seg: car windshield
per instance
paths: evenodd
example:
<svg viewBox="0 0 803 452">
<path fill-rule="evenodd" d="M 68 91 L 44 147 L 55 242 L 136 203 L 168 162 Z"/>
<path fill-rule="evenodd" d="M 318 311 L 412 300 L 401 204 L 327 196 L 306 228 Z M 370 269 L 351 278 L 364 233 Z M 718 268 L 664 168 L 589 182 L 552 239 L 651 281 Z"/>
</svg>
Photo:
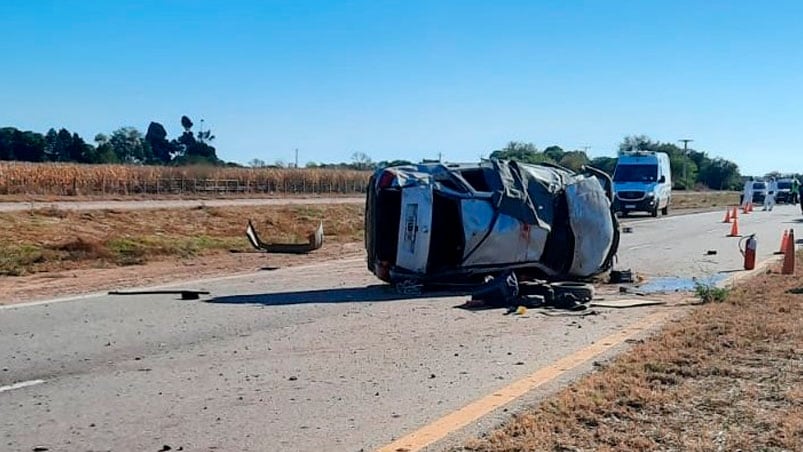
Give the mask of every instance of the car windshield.
<svg viewBox="0 0 803 452">
<path fill-rule="evenodd" d="M 634 165 L 620 165 L 616 167 L 613 180 L 617 182 L 655 182 L 657 179 L 657 165 L 638 164 Z"/>
<path fill-rule="evenodd" d="M 782 181 L 777 184 L 779 189 L 791 189 L 792 183 L 788 181 Z"/>
<path fill-rule="evenodd" d="M 753 185 L 753 189 L 756 190 L 761 190 L 766 189 L 766 183 L 762 182 L 754 182 Z"/>
</svg>

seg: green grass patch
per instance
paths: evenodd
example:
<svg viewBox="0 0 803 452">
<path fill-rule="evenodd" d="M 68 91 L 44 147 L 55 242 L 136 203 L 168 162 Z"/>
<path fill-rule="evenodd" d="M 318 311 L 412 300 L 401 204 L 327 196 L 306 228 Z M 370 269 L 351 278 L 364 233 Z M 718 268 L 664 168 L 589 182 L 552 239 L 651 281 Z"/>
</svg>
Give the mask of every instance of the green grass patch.
<svg viewBox="0 0 803 452">
<path fill-rule="evenodd" d="M 728 297 L 729 293 L 728 289 L 709 284 L 704 284 L 696 281 L 695 286 L 695 295 L 700 299 L 702 303 L 707 303 L 716 302 L 720 303 L 725 301 Z"/>
<path fill-rule="evenodd" d="M 5 276 L 20 276 L 29 272 L 34 265 L 44 262 L 47 258 L 47 250 L 35 245 L 28 244 L 22 245 L 11 245 L 5 244 L 0 246 L 0 275 Z"/>
</svg>

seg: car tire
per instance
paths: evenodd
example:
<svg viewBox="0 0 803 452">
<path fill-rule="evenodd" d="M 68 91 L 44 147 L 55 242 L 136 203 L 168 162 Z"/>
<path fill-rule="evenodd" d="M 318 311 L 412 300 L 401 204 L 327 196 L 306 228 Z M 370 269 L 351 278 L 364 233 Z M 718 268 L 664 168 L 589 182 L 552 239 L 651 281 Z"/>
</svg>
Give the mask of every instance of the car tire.
<svg viewBox="0 0 803 452">
<path fill-rule="evenodd" d="M 665 216 L 669 214 L 669 205 L 667 204 L 668 205 L 661 209 L 661 213 L 664 217 Z"/>
<path fill-rule="evenodd" d="M 558 299 L 565 295 L 571 295 L 579 302 L 587 302 L 592 300 L 594 296 L 594 287 L 590 284 L 574 282 L 558 282 L 550 284 L 553 290 L 555 298 Z"/>
<path fill-rule="evenodd" d="M 659 212 L 658 202 L 649 214 L 653 217 L 657 217 Z"/>
</svg>

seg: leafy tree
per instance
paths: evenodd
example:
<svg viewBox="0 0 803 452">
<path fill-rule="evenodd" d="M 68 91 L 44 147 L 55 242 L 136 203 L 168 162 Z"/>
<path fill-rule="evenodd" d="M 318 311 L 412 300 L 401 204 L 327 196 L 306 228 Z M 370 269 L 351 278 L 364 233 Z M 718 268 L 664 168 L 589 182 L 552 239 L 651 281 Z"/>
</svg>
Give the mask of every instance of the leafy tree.
<svg viewBox="0 0 803 452">
<path fill-rule="evenodd" d="M 96 161 L 98 163 L 120 163 L 120 161 L 115 153 L 108 136 L 104 134 L 100 133 L 95 136 L 94 140 L 97 145 L 95 149 Z"/>
<path fill-rule="evenodd" d="M 518 161 L 526 163 L 537 163 L 548 162 L 555 163 L 554 161 L 539 151 L 533 143 L 527 143 L 511 141 L 504 148 L 493 151 L 490 155 L 491 158 Z"/>
<path fill-rule="evenodd" d="M 693 189 L 696 183 L 698 175 L 698 166 L 692 159 L 680 153 L 670 154 L 670 162 L 671 172 L 673 176 L 673 188 L 688 190 Z"/>
<path fill-rule="evenodd" d="M 587 155 L 584 151 L 573 151 L 564 153 L 558 163 L 563 166 L 578 172 L 583 166 L 588 164 L 590 160 Z M 546 154 L 546 150 L 543 152 Z"/>
<path fill-rule="evenodd" d="M 168 164 L 180 151 L 176 144 L 167 140 L 167 132 L 162 124 L 155 122 L 151 122 L 146 132 L 145 139 L 151 148 L 153 157 L 153 162 L 148 163 Z"/>
<path fill-rule="evenodd" d="M 715 158 L 704 166 L 700 172 L 701 181 L 711 188 L 720 190 L 733 189 L 739 189 L 741 184 L 741 176 L 739 172 L 738 166 L 734 163 L 721 158 Z"/>
<path fill-rule="evenodd" d="M 619 146 L 619 153 L 621 154 L 626 152 L 643 151 L 654 151 L 658 144 L 654 142 L 644 135 L 636 135 L 625 137 L 623 141 Z"/>
<path fill-rule="evenodd" d="M 248 162 L 248 165 L 253 168 L 263 168 L 267 166 L 265 161 L 257 158 L 254 158 Z"/>
<path fill-rule="evenodd" d="M 556 145 L 552 145 L 543 150 L 543 154 L 553 162 L 560 162 L 564 157 L 566 153 L 561 147 Z"/>
<path fill-rule="evenodd" d="M 0 160 L 16 160 L 36 162 L 45 160 L 45 143 L 44 136 L 38 133 L 30 131 L 22 131 L 12 127 L 0 128 Z"/>
<path fill-rule="evenodd" d="M 48 161 L 88 163 L 94 163 L 95 152 L 91 145 L 89 145 L 76 133 L 70 133 L 67 129 L 62 128 L 57 131 L 51 128 L 44 137 L 44 159 Z"/>
<path fill-rule="evenodd" d="M 108 143 L 119 162 L 124 163 L 133 163 L 140 164 L 152 161 L 153 155 L 150 146 L 141 133 L 135 127 L 123 127 L 114 131 L 108 139 Z"/>
<path fill-rule="evenodd" d="M 592 159 L 589 165 L 605 172 L 612 177 L 617 163 L 617 158 L 611 157 L 597 157 Z"/>
<path fill-rule="evenodd" d="M 185 115 L 184 114 L 181 118 L 181 124 L 182 126 L 185 130 L 185 132 L 189 132 L 192 127 L 193 127 L 193 123 L 190 119 L 190 118 Z"/>
<path fill-rule="evenodd" d="M 182 116 L 181 123 L 184 130 L 183 134 L 173 142 L 178 150 L 178 156 L 174 159 L 174 163 L 179 165 L 194 164 L 220 164 L 221 162 L 217 157 L 215 148 L 206 143 L 215 139 L 210 130 L 204 131 L 199 136 L 200 139 L 196 138 L 192 130 L 193 122 L 186 116 Z"/>
<path fill-rule="evenodd" d="M 352 161 L 355 169 L 362 170 L 368 169 L 373 167 L 374 165 L 372 160 L 366 153 L 362 152 L 354 152 L 352 155 Z"/>
<path fill-rule="evenodd" d="M 68 161 L 71 161 L 81 163 L 97 163 L 95 160 L 95 151 L 93 147 L 85 142 L 77 133 L 73 133 L 71 139 L 66 148 L 66 154 L 68 157 Z"/>
</svg>

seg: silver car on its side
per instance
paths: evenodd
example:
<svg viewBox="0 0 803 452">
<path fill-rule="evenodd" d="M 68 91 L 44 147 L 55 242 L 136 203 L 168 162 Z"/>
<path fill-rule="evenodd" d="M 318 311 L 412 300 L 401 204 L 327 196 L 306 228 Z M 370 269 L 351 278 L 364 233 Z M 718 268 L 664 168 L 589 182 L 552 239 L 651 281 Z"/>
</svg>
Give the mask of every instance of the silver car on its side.
<svg viewBox="0 0 803 452">
<path fill-rule="evenodd" d="M 611 208 L 612 184 L 610 176 L 590 166 L 578 173 L 556 165 L 523 163 L 493 159 L 472 164 L 449 164 L 433 163 L 382 168 L 371 176 L 366 199 L 365 226 L 365 245 L 368 256 L 368 269 L 383 281 L 395 283 L 404 281 L 427 282 L 454 282 L 473 281 L 507 270 L 515 270 L 520 276 L 553 279 L 584 279 L 609 271 L 619 245 L 619 230 L 617 220 Z"/>
</svg>

